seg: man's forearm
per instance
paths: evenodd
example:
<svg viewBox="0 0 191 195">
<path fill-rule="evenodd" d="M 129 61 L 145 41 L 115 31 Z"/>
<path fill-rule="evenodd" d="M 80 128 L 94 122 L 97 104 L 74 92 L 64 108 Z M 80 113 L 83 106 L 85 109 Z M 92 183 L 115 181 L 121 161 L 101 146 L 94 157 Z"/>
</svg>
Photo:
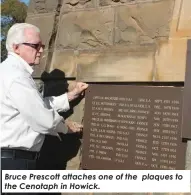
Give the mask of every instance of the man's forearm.
<svg viewBox="0 0 191 195">
<path fill-rule="evenodd" d="M 78 94 L 77 94 L 73 91 L 67 93 L 68 100 L 69 102 L 77 98 L 78 96 Z"/>
<path fill-rule="evenodd" d="M 59 112 L 65 112 L 69 110 L 70 109 L 68 97 L 68 96 L 67 93 L 63 94 L 59 96 L 46 97 L 45 96 L 44 101 L 48 107 L 53 108 L 53 109 L 58 111 Z"/>
</svg>

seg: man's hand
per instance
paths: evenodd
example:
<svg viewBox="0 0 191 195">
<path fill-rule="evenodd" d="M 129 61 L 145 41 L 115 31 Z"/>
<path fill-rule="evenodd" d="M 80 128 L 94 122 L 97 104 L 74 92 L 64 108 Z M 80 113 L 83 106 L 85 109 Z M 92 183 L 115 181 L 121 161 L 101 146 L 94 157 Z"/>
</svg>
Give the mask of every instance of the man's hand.
<svg viewBox="0 0 191 195">
<path fill-rule="evenodd" d="M 81 132 L 83 128 L 83 125 L 79 124 L 79 123 L 67 120 L 65 122 L 66 126 L 67 124 L 68 129 L 68 133 L 72 133 Z"/>
<path fill-rule="evenodd" d="M 68 97 L 69 102 L 70 101 L 76 99 L 78 96 L 79 98 L 79 95 L 83 94 L 84 91 L 88 88 L 88 84 L 81 82 L 77 82 L 75 88 L 71 91 L 67 93 Z"/>
</svg>

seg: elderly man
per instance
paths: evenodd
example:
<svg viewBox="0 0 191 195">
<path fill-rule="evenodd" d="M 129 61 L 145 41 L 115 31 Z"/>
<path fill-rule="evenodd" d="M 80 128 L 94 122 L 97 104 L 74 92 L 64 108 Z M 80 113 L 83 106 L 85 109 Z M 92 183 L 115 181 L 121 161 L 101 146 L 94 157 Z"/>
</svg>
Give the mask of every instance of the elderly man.
<svg viewBox="0 0 191 195">
<path fill-rule="evenodd" d="M 33 66 L 39 64 L 41 55 L 43 51 L 44 46 L 41 41 L 39 29 L 35 26 L 25 23 L 19 23 L 21 24 L 16 24 L 11 27 L 8 33 L 6 43 L 6 47 L 8 51 L 8 57 L 0 66 L 0 110 L 1 134 L 0 138 L 1 148 L 1 166 L 2 170 L 21 169 L 25 170 L 30 169 L 36 169 L 36 162 L 40 150 L 43 144 L 45 138 L 45 134 L 49 134 L 58 135 L 58 132 L 64 132 L 65 130 L 63 125 L 64 123 L 63 118 L 57 113 L 66 111 L 70 108 L 68 103 L 78 97 L 88 86 L 87 84 L 79 82 L 72 91 L 57 97 L 49 97 L 44 99 L 38 91 L 34 81 L 31 75 L 33 71 Z M 81 125 L 74 125 L 71 130 L 76 132 L 81 130 Z"/>
</svg>

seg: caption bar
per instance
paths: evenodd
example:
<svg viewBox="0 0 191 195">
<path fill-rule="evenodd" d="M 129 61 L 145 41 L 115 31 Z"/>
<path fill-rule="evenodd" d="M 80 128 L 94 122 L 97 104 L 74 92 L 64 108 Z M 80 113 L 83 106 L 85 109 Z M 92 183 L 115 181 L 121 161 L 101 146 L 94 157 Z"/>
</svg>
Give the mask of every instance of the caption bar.
<svg viewBox="0 0 191 195">
<path fill-rule="evenodd" d="M 190 171 L 182 170 L 184 171 L 166 170 L 162 171 L 162 170 L 153 171 L 147 170 L 134 170 L 136 171 L 128 170 L 71 170 L 58 171 L 54 170 L 36 170 L 32 171 L 28 170 L 2 170 L 2 192 L 6 193 L 17 192 L 73 192 L 190 192 Z"/>
</svg>

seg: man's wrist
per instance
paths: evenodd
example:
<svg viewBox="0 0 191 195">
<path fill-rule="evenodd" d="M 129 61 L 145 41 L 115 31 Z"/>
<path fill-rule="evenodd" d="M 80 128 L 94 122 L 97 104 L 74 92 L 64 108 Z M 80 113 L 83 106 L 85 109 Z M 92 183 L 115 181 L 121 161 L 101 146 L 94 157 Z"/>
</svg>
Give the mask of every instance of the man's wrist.
<svg viewBox="0 0 191 195">
<path fill-rule="evenodd" d="M 67 93 L 68 100 L 69 102 L 77 98 L 79 96 L 73 91 Z"/>
</svg>

